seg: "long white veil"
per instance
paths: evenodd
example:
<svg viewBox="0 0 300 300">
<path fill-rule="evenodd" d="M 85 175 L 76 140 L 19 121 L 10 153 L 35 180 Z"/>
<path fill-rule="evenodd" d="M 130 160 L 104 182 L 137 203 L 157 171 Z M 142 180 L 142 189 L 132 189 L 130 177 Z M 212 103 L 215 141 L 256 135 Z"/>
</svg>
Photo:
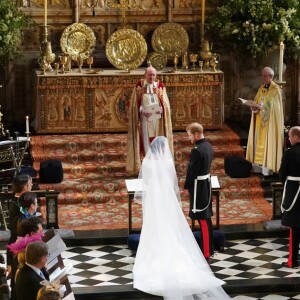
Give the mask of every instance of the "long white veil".
<svg viewBox="0 0 300 300">
<path fill-rule="evenodd" d="M 168 188 L 168 192 L 173 188 L 176 195 L 178 201 L 181 202 L 180 197 L 178 185 L 178 181 L 173 161 L 173 157 L 169 147 L 168 140 L 163 136 L 157 136 L 152 142 L 150 148 L 145 157 L 142 164 L 139 174 L 139 179 L 141 179 L 144 191 L 147 188 L 152 188 L 156 184 L 162 183 L 166 184 Z M 134 197 L 136 201 L 140 201 L 145 200 L 146 193 L 136 192 Z M 160 191 L 162 192 L 166 192 L 161 186 Z M 144 197 L 141 197 L 143 193 Z"/>
<path fill-rule="evenodd" d="M 143 222 L 140 240 L 133 270 L 134 287 L 148 293 L 162 296 L 168 300 L 185 300 L 206 299 L 225 300 L 230 298 L 224 291 L 221 286 L 224 282 L 216 278 L 213 274 L 201 252 L 182 211 L 177 178 L 172 155 L 166 138 L 161 136 L 155 138 L 151 144 L 150 148 L 143 161 L 139 176 L 143 183 L 144 189 L 143 193 L 136 193 L 135 198 L 141 198 L 143 209 Z"/>
</svg>

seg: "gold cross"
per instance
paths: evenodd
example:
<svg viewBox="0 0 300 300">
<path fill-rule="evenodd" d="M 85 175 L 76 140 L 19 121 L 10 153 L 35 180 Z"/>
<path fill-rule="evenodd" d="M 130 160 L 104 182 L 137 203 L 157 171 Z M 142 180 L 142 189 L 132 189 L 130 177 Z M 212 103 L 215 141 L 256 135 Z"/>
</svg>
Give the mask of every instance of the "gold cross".
<svg viewBox="0 0 300 300">
<path fill-rule="evenodd" d="M 126 10 L 130 8 L 135 8 L 136 5 L 135 4 L 131 5 L 129 2 L 129 0 L 119 0 L 121 1 L 117 4 L 118 3 L 112 3 L 112 1 L 109 1 L 109 6 L 113 8 L 116 8 L 121 9 L 122 23 L 123 27 L 127 22 L 126 15 Z"/>
</svg>

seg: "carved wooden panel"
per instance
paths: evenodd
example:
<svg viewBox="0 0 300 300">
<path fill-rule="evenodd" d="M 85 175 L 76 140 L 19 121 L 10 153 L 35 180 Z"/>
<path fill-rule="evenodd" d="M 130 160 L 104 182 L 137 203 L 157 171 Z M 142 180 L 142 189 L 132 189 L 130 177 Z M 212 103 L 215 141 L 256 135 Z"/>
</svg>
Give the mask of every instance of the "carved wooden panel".
<svg viewBox="0 0 300 300">
<path fill-rule="evenodd" d="M 144 70 L 140 69 L 130 73 L 114 70 L 106 70 L 98 74 L 80 74 L 75 72 L 64 75 L 37 75 L 37 83 L 35 87 L 36 97 L 36 109 L 37 133 L 98 132 L 126 132 L 128 121 L 127 114 L 132 91 L 138 79 L 143 77 Z M 165 84 L 171 105 L 173 130 L 184 130 L 190 122 L 200 122 L 207 128 L 214 128 L 222 126 L 223 120 L 223 72 L 202 73 L 198 72 L 182 73 L 167 73 L 159 72 L 158 77 Z"/>
</svg>

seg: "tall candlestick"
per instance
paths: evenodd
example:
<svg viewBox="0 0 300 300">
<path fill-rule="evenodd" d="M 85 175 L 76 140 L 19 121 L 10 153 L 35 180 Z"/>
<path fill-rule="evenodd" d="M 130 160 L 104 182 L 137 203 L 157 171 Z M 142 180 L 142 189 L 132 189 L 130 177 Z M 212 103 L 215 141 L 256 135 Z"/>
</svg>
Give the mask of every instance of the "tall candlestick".
<svg viewBox="0 0 300 300">
<path fill-rule="evenodd" d="M 201 19 L 202 23 L 202 36 L 204 36 L 204 31 L 205 17 L 205 0 L 202 0 L 202 21 Z"/>
<path fill-rule="evenodd" d="M 29 118 L 30 117 L 26 116 L 26 132 L 24 133 L 29 133 Z"/>
<path fill-rule="evenodd" d="M 79 0 L 76 0 L 75 3 L 75 23 L 78 23 L 79 21 Z"/>
<path fill-rule="evenodd" d="M 47 0 L 44 0 L 44 26 L 47 26 Z"/>
<path fill-rule="evenodd" d="M 279 66 L 278 70 L 279 82 L 282 82 L 283 78 L 283 58 L 284 50 L 284 46 L 283 42 L 280 42 L 280 46 L 279 59 Z"/>
<path fill-rule="evenodd" d="M 168 22 L 172 22 L 172 0 L 168 0 Z"/>
</svg>

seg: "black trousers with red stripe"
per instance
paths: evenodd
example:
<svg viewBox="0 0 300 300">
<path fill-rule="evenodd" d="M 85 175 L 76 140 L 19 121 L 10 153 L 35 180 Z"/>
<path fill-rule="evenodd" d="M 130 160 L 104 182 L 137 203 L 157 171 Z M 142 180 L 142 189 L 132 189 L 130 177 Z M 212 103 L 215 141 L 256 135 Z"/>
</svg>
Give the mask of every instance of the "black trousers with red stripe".
<svg viewBox="0 0 300 300">
<path fill-rule="evenodd" d="M 212 221 L 209 217 L 209 219 L 204 219 L 198 220 L 202 234 L 202 238 L 203 254 L 205 258 L 209 258 L 214 253 L 213 244 L 213 230 Z"/>
<path fill-rule="evenodd" d="M 291 267 L 296 267 L 299 265 L 298 262 L 299 242 L 300 227 L 290 227 L 289 245 L 289 249 L 288 266 Z"/>
</svg>

